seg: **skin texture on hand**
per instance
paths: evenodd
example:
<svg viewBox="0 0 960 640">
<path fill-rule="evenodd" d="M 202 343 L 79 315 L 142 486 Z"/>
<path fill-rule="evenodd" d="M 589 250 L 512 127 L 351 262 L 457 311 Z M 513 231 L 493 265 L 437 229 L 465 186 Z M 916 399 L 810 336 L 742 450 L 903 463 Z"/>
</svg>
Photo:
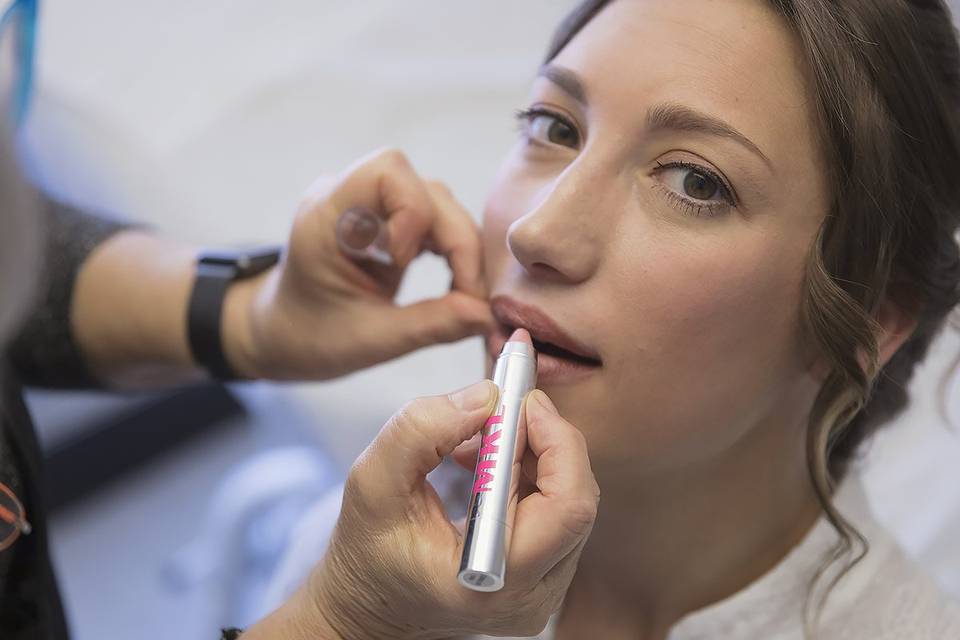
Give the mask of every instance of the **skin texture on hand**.
<svg viewBox="0 0 960 640">
<path fill-rule="evenodd" d="M 507 561 L 506 586 L 496 593 L 480 593 L 464 588 L 456 581 L 463 541 L 461 532 L 449 521 L 438 496 L 425 475 L 480 429 L 496 407 L 497 389 L 487 380 L 454 394 L 416 400 L 397 412 L 352 467 L 346 483 L 340 517 L 325 557 L 293 599 L 250 631 L 250 638 L 275 638 L 300 637 L 395 640 L 448 638 L 477 633 L 523 636 L 539 633 L 563 599 L 596 516 L 599 493 L 580 432 L 560 417 L 547 396 L 537 390 L 527 397 L 524 416 L 532 465 L 525 465 L 529 490 L 511 505 L 512 536 Z"/>
</svg>

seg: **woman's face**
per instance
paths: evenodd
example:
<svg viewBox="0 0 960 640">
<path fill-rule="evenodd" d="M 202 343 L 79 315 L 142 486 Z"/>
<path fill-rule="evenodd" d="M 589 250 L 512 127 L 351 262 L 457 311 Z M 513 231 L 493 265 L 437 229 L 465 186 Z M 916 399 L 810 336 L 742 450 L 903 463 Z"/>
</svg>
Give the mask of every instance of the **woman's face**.
<svg viewBox="0 0 960 640">
<path fill-rule="evenodd" d="M 799 47 L 785 23 L 761 0 L 663 2 L 659 0 L 619 0 L 602 10 L 535 79 L 518 142 L 505 161 L 489 197 L 484 218 L 485 255 L 495 314 L 503 330 L 487 342 L 491 354 L 497 353 L 511 328 L 525 325 L 539 343 L 551 343 L 582 356 L 578 358 L 541 344 L 539 384 L 555 401 L 563 414 L 586 434 L 595 468 L 604 471 L 675 468 L 722 454 L 754 431 L 786 422 L 790 415 L 808 409 L 815 383 L 803 346 L 800 317 L 805 258 L 829 204 Z"/>
</svg>

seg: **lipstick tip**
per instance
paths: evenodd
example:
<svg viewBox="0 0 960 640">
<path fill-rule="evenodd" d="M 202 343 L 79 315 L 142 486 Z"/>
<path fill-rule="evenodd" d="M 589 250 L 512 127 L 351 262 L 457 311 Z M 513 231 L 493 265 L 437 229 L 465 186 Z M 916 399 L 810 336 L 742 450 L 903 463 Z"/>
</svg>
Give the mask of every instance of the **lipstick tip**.
<svg viewBox="0 0 960 640">
<path fill-rule="evenodd" d="M 532 338 L 530 334 L 527 330 L 522 328 L 517 328 L 513 333 L 508 340 L 508 342 L 521 342 L 531 347 L 533 346 Z"/>
</svg>

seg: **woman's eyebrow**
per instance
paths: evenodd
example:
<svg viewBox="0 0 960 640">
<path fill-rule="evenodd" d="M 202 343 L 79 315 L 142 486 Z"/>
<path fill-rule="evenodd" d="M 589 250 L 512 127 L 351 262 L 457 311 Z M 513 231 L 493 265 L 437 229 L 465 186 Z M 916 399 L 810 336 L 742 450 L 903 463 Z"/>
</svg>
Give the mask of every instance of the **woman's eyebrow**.
<svg viewBox="0 0 960 640">
<path fill-rule="evenodd" d="M 538 77 L 543 77 L 549 80 L 565 92 L 583 107 L 587 107 L 588 101 L 587 94 L 585 89 L 577 74 L 567 68 L 551 64 L 546 64 L 541 67 L 538 73 Z"/>
<path fill-rule="evenodd" d="M 698 133 L 732 139 L 760 157 L 769 168 L 773 169 L 772 163 L 759 147 L 747 137 L 732 126 L 720 119 L 687 106 L 674 103 L 662 103 L 649 109 L 647 116 L 647 126 L 650 132 L 668 130 Z"/>
<path fill-rule="evenodd" d="M 772 163 L 759 147 L 746 136 L 725 121 L 690 107 L 674 103 L 662 103 L 651 108 L 647 115 L 647 127 L 652 132 L 669 130 L 690 132 L 728 138 L 742 145 L 759 157 L 772 170 Z M 540 69 L 537 76 L 545 78 L 557 86 L 583 107 L 587 106 L 589 101 L 585 87 L 576 73 L 569 69 L 555 64 L 545 64 Z"/>
</svg>

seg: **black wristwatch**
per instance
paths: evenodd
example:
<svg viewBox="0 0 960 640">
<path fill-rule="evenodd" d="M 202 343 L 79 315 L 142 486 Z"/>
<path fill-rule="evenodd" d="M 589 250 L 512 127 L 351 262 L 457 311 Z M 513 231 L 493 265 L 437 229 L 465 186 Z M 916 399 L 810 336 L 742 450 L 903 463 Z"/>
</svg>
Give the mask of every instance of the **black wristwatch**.
<svg viewBox="0 0 960 640">
<path fill-rule="evenodd" d="M 188 307 L 188 341 L 195 362 L 206 369 L 215 378 L 226 381 L 240 379 L 226 359 L 222 342 L 221 330 L 223 303 L 227 289 L 232 282 L 254 276 L 273 266 L 279 261 L 282 251 L 282 247 L 272 246 L 243 251 L 219 251 L 205 252 L 198 257 L 196 276 Z"/>
</svg>

